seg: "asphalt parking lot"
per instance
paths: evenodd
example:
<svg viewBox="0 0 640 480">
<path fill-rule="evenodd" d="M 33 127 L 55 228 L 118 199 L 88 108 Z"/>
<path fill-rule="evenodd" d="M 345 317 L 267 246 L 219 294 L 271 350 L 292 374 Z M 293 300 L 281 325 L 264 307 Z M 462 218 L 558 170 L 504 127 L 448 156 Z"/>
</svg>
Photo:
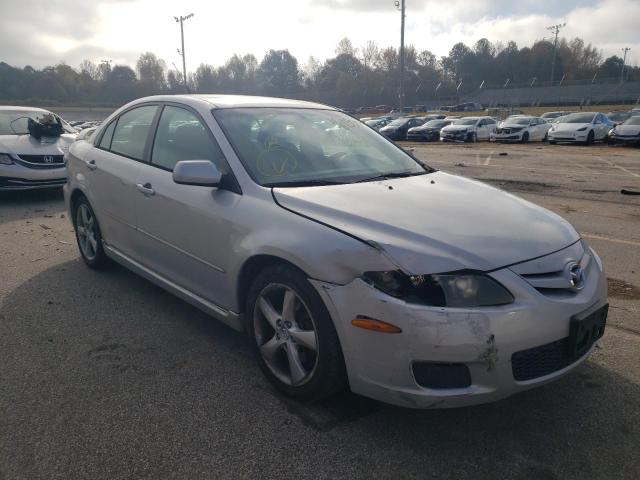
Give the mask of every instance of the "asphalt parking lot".
<svg viewBox="0 0 640 480">
<path fill-rule="evenodd" d="M 307 406 L 282 398 L 264 380 L 242 336 L 117 265 L 104 272 L 91 271 L 81 263 L 60 191 L 0 194 L 0 479 L 233 478 L 438 478 L 481 479 L 640 478 L 640 196 L 621 195 L 620 189 L 640 190 L 640 149 L 597 146 L 407 144 L 417 157 L 438 168 L 489 182 L 548 208 L 566 217 L 602 256 L 609 279 L 611 305 L 608 328 L 590 360 L 560 381 L 493 404 L 463 409 L 419 411 L 396 408 L 348 394 Z"/>
</svg>

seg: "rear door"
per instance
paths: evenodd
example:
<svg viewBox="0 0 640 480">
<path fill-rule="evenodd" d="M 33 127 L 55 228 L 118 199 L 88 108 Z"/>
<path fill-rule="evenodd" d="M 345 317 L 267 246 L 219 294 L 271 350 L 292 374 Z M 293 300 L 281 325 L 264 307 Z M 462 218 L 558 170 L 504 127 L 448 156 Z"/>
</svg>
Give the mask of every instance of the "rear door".
<svg viewBox="0 0 640 480">
<path fill-rule="evenodd" d="M 158 109 L 158 105 L 143 105 L 128 110 L 112 121 L 104 131 L 97 143 L 84 158 L 86 169 L 85 176 L 91 203 L 98 218 L 104 239 L 109 244 L 128 255 L 133 253 L 136 240 L 136 219 L 135 202 L 137 194 L 136 180 L 141 162 L 145 156 L 145 151 L 148 147 L 151 126 Z"/>
<path fill-rule="evenodd" d="M 136 196 L 139 232 L 142 244 L 139 253 L 142 263 L 170 281 L 208 300 L 226 308 L 233 303 L 226 273 L 232 258 L 231 251 L 239 233 L 235 231 L 234 213 L 241 196 L 230 189 L 177 184 L 173 181 L 172 174 L 175 164 L 182 160 L 211 160 L 225 176 L 224 182 L 235 184 L 231 171 L 218 144 L 211 132 L 196 112 L 184 106 L 166 104 L 161 112 L 150 155 L 150 163 L 142 165 L 138 173 L 137 183 L 142 189 Z"/>
</svg>

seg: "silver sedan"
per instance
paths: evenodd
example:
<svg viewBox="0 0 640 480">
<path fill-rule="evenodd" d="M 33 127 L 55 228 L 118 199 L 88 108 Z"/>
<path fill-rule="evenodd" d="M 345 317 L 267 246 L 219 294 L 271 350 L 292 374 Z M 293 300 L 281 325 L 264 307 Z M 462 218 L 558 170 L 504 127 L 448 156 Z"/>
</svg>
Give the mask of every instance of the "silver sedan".
<svg viewBox="0 0 640 480">
<path fill-rule="evenodd" d="M 317 399 L 347 387 L 357 393 L 397 405 L 420 408 L 458 406 L 492 401 L 558 378 L 585 360 L 604 331 L 607 311 L 605 278 L 599 257 L 564 219 L 542 208 L 479 182 L 441 172 L 421 164 L 401 148 L 350 116 L 324 105 L 279 99 L 229 96 L 158 96 L 136 100 L 114 113 L 88 139 L 75 142 L 69 150 L 65 197 L 83 259 L 90 268 L 101 268 L 111 260 L 122 264 L 238 330 L 248 332 L 261 369 L 276 388 L 298 399 Z"/>
</svg>

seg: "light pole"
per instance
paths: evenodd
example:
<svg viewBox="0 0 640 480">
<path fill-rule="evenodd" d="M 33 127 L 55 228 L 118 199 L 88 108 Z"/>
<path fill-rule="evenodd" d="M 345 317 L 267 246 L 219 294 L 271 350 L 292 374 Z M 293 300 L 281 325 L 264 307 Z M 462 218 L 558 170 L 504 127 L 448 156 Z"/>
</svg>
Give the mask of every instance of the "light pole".
<svg viewBox="0 0 640 480">
<path fill-rule="evenodd" d="M 621 73 L 621 78 L 620 82 L 623 83 L 624 81 L 624 75 L 625 69 L 627 52 L 631 49 L 629 47 L 625 47 L 622 49 L 624 53 L 623 59 L 623 63 Z"/>
<path fill-rule="evenodd" d="M 400 112 L 402 112 L 404 107 L 405 97 L 405 90 L 404 86 L 405 80 L 405 66 L 404 43 L 405 17 L 405 0 L 395 0 L 394 5 L 400 10 L 401 14 L 401 26 L 400 49 L 400 83 L 399 100 Z"/>
<path fill-rule="evenodd" d="M 554 32 L 554 44 L 552 64 L 551 75 L 551 86 L 553 86 L 555 69 L 556 58 L 557 44 L 558 36 L 560 29 L 566 26 L 566 23 L 559 24 L 547 27 L 547 30 Z"/>
<path fill-rule="evenodd" d="M 189 93 L 188 82 L 187 84 L 186 65 L 185 53 L 184 40 L 184 35 L 183 22 L 188 19 L 194 16 L 192 12 L 191 14 L 184 16 L 176 17 L 174 16 L 175 22 L 180 23 L 181 35 L 181 50 L 177 51 L 182 56 L 183 70 L 183 79 L 186 91 Z"/>
</svg>

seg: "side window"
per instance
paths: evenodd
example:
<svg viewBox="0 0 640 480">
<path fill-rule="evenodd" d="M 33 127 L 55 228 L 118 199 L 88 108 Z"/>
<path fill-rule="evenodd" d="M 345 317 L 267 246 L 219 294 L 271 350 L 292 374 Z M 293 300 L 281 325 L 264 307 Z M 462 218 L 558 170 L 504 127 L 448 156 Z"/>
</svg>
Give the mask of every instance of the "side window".
<svg viewBox="0 0 640 480">
<path fill-rule="evenodd" d="M 100 142 L 99 147 L 106 150 L 110 150 L 111 143 L 116 123 L 115 119 L 109 125 L 106 129 L 104 134 Z"/>
<path fill-rule="evenodd" d="M 172 171 L 176 163 L 182 160 L 211 160 L 222 173 L 227 173 L 228 169 L 222 151 L 207 129 L 193 113 L 180 107 L 166 106 L 163 111 L 158 126 L 153 147 L 151 160 L 153 164 Z"/>
<path fill-rule="evenodd" d="M 478 123 L 478 126 L 483 126 L 487 125 L 487 120 L 483 119 Z"/>
<path fill-rule="evenodd" d="M 144 150 L 152 122 L 158 107 L 154 106 L 142 106 L 129 111 L 121 115 L 118 120 L 114 131 L 110 150 L 114 153 L 120 154 L 138 160 L 142 160 L 144 156 Z"/>
</svg>

